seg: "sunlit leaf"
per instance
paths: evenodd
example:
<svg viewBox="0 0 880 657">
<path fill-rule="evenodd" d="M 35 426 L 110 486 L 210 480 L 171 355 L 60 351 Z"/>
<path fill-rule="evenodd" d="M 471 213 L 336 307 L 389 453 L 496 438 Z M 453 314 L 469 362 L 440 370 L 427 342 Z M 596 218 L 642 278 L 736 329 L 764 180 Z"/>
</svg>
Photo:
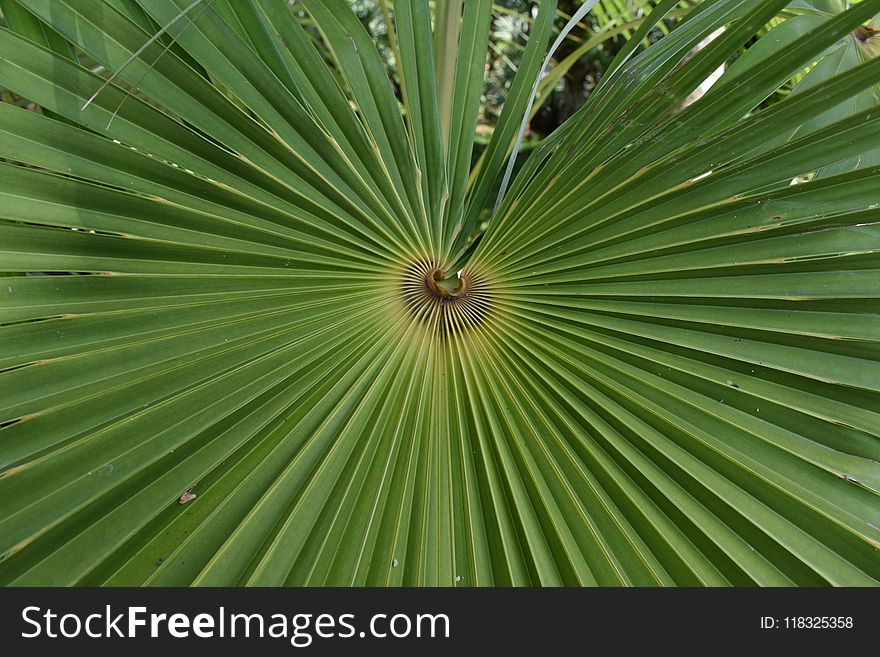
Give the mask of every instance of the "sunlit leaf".
<svg viewBox="0 0 880 657">
<path fill-rule="evenodd" d="M 466 183 L 490 7 L 467 2 L 456 57 L 432 49 L 450 41 L 431 34 L 428 0 L 395 4 L 404 97 L 397 96 L 374 40 L 343 0 L 303 0 L 292 14 L 285 0 L 18 0 L 18 5 L 82 54 L 77 61 L 23 32 L 0 29 L 0 84 L 39 104 L 45 114 L 0 104 L 0 405 L 0 583 L 18 585 L 877 585 L 880 573 L 879 167 L 846 165 L 880 147 L 880 111 L 862 101 L 880 83 L 880 58 L 855 58 L 838 46 L 880 11 L 880 0 L 868 0 L 790 25 L 784 48 L 759 41 L 749 60 L 690 106 L 685 99 L 790 6 L 788 0 L 706 0 L 657 43 L 627 47 L 583 108 L 532 153 L 478 239 L 469 240 L 523 117 L 557 14 L 543 4 L 484 166 Z M 796 94 L 765 106 L 768 96 L 818 61 Z"/>
</svg>

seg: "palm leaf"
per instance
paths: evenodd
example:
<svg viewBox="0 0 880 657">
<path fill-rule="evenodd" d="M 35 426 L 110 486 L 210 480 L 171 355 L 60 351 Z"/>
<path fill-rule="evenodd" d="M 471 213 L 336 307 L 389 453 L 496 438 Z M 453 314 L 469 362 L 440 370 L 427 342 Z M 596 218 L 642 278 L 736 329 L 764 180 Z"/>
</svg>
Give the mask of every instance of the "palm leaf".
<svg viewBox="0 0 880 657">
<path fill-rule="evenodd" d="M 872 0 L 814 22 L 789 46 L 723 80 L 686 108 L 689 94 L 787 7 L 788 0 L 707 0 L 662 40 L 639 51 L 645 33 L 677 3 L 666 2 L 644 22 L 586 106 L 533 153 L 477 240 L 475 216 L 501 174 L 545 51 L 556 9 L 543 6 L 485 163 L 466 184 L 491 3 L 461 3 L 464 21 L 444 2 L 434 29 L 458 29 L 458 40 L 431 33 L 428 0 L 397 4 L 395 15 L 404 97 L 400 104 L 369 34 L 341 0 L 306 0 L 302 3 L 339 66 L 338 78 L 283 0 L 201 3 L 181 18 L 191 0 L 16 0 L 38 25 L 112 73 L 103 77 L 27 31 L 0 30 L 0 84 L 40 104 L 46 115 L 0 104 L 0 272 L 0 515 L 0 581 L 6 584 L 109 585 L 876 585 L 880 576 L 880 497 L 877 167 L 858 166 L 790 184 L 880 146 L 880 117 L 873 107 L 846 104 L 880 82 L 880 60 L 870 58 L 761 110 L 762 102 L 880 10 Z M 694 55 L 694 47 L 722 26 L 724 33 Z M 815 123 L 831 106 L 854 109 Z"/>
</svg>

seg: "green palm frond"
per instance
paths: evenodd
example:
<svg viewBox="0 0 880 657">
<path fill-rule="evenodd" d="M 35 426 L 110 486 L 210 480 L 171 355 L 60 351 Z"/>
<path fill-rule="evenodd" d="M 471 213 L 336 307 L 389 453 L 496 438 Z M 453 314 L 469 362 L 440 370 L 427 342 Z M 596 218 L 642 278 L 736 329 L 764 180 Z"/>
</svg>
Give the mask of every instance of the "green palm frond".
<svg viewBox="0 0 880 657">
<path fill-rule="evenodd" d="M 0 583 L 16 585 L 877 585 L 880 547 L 879 166 L 862 164 L 858 155 L 880 147 L 880 112 L 854 100 L 880 83 L 880 59 L 869 57 L 764 109 L 763 100 L 880 12 L 880 0 L 866 0 L 816 22 L 784 48 L 730 75 L 689 106 L 688 96 L 787 7 L 789 0 L 705 0 L 664 38 L 644 48 L 646 32 L 681 3 L 664 0 L 638 27 L 585 107 L 533 152 L 484 228 L 476 218 L 502 174 L 554 28 L 557 2 L 541 2 L 515 81 L 479 172 L 470 172 L 492 1 L 474 0 L 436 20 L 426 0 L 394 2 L 402 98 L 397 99 L 374 41 L 344 0 L 301 1 L 339 68 L 335 72 L 285 0 L 15 0 L 31 28 L 0 31 L 0 84 L 39 104 L 45 115 L 0 103 L 0 346 Z"/>
</svg>

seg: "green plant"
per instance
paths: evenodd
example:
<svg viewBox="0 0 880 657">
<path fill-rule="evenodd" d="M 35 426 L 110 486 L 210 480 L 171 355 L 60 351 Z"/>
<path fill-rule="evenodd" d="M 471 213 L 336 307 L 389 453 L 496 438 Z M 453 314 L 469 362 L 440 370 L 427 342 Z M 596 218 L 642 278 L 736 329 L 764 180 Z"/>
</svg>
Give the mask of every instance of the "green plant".
<svg viewBox="0 0 880 657">
<path fill-rule="evenodd" d="M 682 107 L 689 94 L 785 8 L 789 0 L 705 0 L 661 40 L 639 51 L 649 30 L 680 2 L 661 1 L 633 35 L 583 109 L 535 149 L 484 228 L 478 221 L 518 134 L 556 17 L 554 0 L 542 1 L 518 72 L 480 169 L 468 185 L 492 2 L 436 0 L 437 22 L 459 38 L 432 38 L 428 0 L 393 3 L 404 101 L 400 109 L 373 41 L 343 0 L 302 0 L 342 71 L 342 87 L 283 0 L 226 2 L 237 20 L 200 0 L 15 0 L 28 15 L 29 35 L 0 29 L 0 83 L 64 121 L 0 103 L 0 187 L 0 271 L 57 275 L 4 277 L 0 313 L 0 581 L 9 584 L 308 584 L 439 585 L 876 584 L 880 574 L 877 264 L 878 167 L 860 167 L 798 184 L 791 182 L 880 146 L 880 112 L 871 107 L 776 143 L 880 80 L 880 58 L 870 60 L 762 110 L 762 101 L 880 11 L 880 1 L 866 0 L 819 23 L 793 43 Z M 77 63 L 88 56 L 105 67 L 95 72 Z M 695 46 L 723 26 L 722 34 L 694 54 Z"/>
</svg>

